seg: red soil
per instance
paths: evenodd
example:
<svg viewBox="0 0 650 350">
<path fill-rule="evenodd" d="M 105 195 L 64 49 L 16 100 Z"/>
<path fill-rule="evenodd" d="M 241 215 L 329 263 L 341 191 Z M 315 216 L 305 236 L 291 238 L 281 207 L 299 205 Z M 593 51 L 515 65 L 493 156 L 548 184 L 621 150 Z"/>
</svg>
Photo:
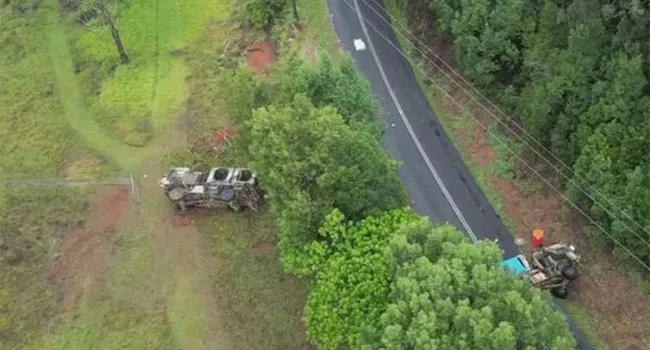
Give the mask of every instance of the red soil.
<svg viewBox="0 0 650 350">
<path fill-rule="evenodd" d="M 102 275 L 108 248 L 118 229 L 124 222 L 129 205 L 129 192 L 127 188 L 112 186 L 108 186 L 97 191 L 92 200 L 88 219 L 84 227 L 65 235 L 61 255 L 46 269 L 46 277 L 57 285 L 61 294 L 64 308 L 69 308 L 80 296 L 88 291 Z"/>
<path fill-rule="evenodd" d="M 247 50 L 247 60 L 249 65 L 253 70 L 259 74 L 263 74 L 273 61 L 275 57 L 275 53 L 273 47 L 270 42 L 266 41 L 262 42 L 258 42 L 250 46 Z"/>
</svg>

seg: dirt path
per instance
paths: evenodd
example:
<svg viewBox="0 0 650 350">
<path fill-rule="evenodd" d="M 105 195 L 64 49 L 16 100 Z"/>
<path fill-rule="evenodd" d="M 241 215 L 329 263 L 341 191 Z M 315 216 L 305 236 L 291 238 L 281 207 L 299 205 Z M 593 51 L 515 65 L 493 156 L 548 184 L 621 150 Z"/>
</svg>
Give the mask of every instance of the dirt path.
<svg viewBox="0 0 650 350">
<path fill-rule="evenodd" d="M 161 173 L 160 162 L 164 150 L 183 144 L 184 138 L 184 131 L 176 125 L 170 125 L 157 139 L 153 140 L 150 151 L 135 175 L 139 179 L 142 202 L 139 206 L 141 224 L 151 236 L 153 244 L 155 274 L 162 277 L 162 289 L 166 299 L 167 316 L 170 321 L 173 343 L 184 349 L 232 349 L 233 345 L 226 331 L 225 323 L 217 306 L 213 276 L 210 272 L 216 265 L 216 258 L 206 249 L 208 245 L 204 238 L 192 224 L 186 226 L 178 225 L 171 207 L 162 194 L 157 182 Z"/>
<path fill-rule="evenodd" d="M 55 72 L 55 83 L 58 96 L 64 109 L 66 118 L 73 129 L 78 132 L 86 143 L 95 149 L 109 157 L 113 161 L 126 169 L 130 169 L 137 165 L 138 161 L 137 157 L 132 157 L 139 151 L 110 137 L 90 116 L 86 108 L 78 87 L 73 69 L 73 63 L 66 39 L 66 34 L 58 11 L 59 5 L 57 0 L 46 0 L 43 6 L 48 13 L 49 30 L 47 34 L 49 38 L 49 49 L 53 67 Z"/>
<path fill-rule="evenodd" d="M 166 289 L 168 295 L 167 308 L 175 342 L 185 349 L 234 349 L 233 344 L 227 331 L 223 316 L 217 306 L 217 298 L 213 284 L 215 281 L 212 277 L 210 272 L 216 265 L 215 258 L 206 253 L 204 239 L 192 224 L 186 227 L 177 227 L 167 224 L 172 228 L 161 232 L 156 243 L 156 251 L 164 257 L 160 262 L 161 273 L 167 272 L 170 277 L 167 282 Z"/>
</svg>

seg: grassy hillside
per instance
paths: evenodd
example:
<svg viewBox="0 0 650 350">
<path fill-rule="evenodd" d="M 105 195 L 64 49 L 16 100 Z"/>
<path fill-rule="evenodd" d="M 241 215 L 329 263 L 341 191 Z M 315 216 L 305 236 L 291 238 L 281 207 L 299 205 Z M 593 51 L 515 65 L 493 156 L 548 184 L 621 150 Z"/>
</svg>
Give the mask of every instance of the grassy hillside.
<svg viewBox="0 0 650 350">
<path fill-rule="evenodd" d="M 275 247 L 274 226 L 269 215 L 215 213 L 208 217 L 195 217 L 188 227 L 178 223 L 155 181 L 164 169 L 161 162 L 170 151 L 188 148 L 187 127 L 197 123 L 196 109 L 209 131 L 231 123 L 228 114 L 220 110 L 218 91 L 209 88 L 222 67 L 218 55 L 227 51 L 235 62 L 243 63 L 245 45 L 258 35 L 243 35 L 241 43 L 227 43 L 242 34 L 233 20 L 230 0 L 130 1 L 119 12 L 118 25 L 131 62 L 121 66 L 106 27 L 84 27 L 75 22 L 76 13 L 55 0 L 38 2 L 14 1 L 0 5 L 0 76 L 0 180 L 43 177 L 96 178 L 133 172 L 140 184 L 142 203 L 133 206 L 124 187 L 61 188 L 0 187 L 0 330 L 0 347 L 46 349 L 131 348 L 135 349 L 184 348 L 199 349 L 230 348 L 258 349 L 263 348 L 294 349 L 308 348 L 300 319 L 306 285 L 282 272 Z M 316 18 L 323 27 L 325 1 L 306 5 L 306 28 Z M 239 164 L 245 161 L 235 154 L 227 161 Z M 209 158 L 211 166 L 222 160 Z"/>
<path fill-rule="evenodd" d="M 129 1 L 117 11 L 119 31 L 131 61 L 128 65 L 120 65 L 118 55 L 106 26 L 95 26 L 91 29 L 71 23 L 79 18 L 79 13 L 73 10 L 61 11 L 65 18 L 70 35 L 68 39 L 72 53 L 72 60 L 80 82 L 80 87 L 89 110 L 95 121 L 115 137 L 133 146 L 143 146 L 149 142 L 156 128 L 160 127 L 177 115 L 186 96 L 184 53 L 185 45 L 203 33 L 210 22 L 215 22 L 228 17 L 228 1 L 193 0 L 189 1 L 158 0 L 154 1 Z"/>
<path fill-rule="evenodd" d="M 50 57 L 48 11 L 42 8 L 19 8 L 11 5 L 0 7 L 0 66 L 0 138 L 0 179 L 4 181 L 28 178 L 72 177 L 96 175 L 109 168 L 102 158 L 78 143 L 79 139 L 65 117 L 65 108 L 57 94 L 56 73 Z M 56 295 L 47 281 L 43 277 L 43 271 L 65 233 L 83 223 L 87 204 L 87 194 L 84 190 L 40 188 L 10 185 L 0 185 L 0 291 L 0 330 L 3 335 L 0 340 L 1 347 L 11 348 L 29 339 L 37 338 L 56 324 L 59 311 Z M 66 205 L 51 205 L 54 203 L 66 203 Z"/>
</svg>

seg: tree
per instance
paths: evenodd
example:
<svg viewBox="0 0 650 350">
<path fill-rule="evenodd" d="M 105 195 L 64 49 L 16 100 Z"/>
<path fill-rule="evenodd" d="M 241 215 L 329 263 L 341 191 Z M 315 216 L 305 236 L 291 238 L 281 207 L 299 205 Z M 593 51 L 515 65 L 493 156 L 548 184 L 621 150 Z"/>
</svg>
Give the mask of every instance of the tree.
<svg viewBox="0 0 650 350">
<path fill-rule="evenodd" d="M 282 16 L 284 11 L 286 10 L 287 0 L 246 0 L 243 5 L 247 19 L 256 29 L 266 31 L 268 32 L 277 22 Z"/>
<path fill-rule="evenodd" d="M 292 8 L 293 12 L 294 20 L 296 24 L 299 24 L 300 20 L 297 7 L 297 0 L 292 0 Z"/>
<path fill-rule="evenodd" d="M 319 55 L 319 62 L 313 64 L 294 56 L 282 61 L 277 64 L 276 72 L 275 94 L 273 98 L 274 104 L 290 102 L 297 93 L 305 93 L 316 107 L 322 107 L 328 105 L 334 107 L 348 122 L 355 121 L 374 123 L 378 121 L 379 109 L 371 92 L 369 82 L 358 73 L 350 56 L 342 55 L 333 57 L 324 52 Z"/>
<path fill-rule="evenodd" d="M 368 328 L 375 328 L 388 300 L 388 257 L 385 253 L 390 238 L 400 227 L 416 218 L 409 210 L 399 209 L 379 215 L 369 217 L 359 222 L 346 222 L 345 216 L 338 210 L 333 211 L 326 217 L 319 233 L 326 241 L 312 243 L 309 250 L 310 261 L 307 274 L 310 278 L 310 290 L 304 313 L 308 336 L 321 349 L 358 349 L 361 330 Z"/>
<path fill-rule="evenodd" d="M 626 169 L 634 168 L 648 154 L 647 150 L 650 144 L 644 137 L 647 133 L 647 110 L 650 105 L 649 97 L 643 95 L 647 84 L 643 71 L 643 61 L 640 55 L 630 56 L 623 52 L 617 52 L 605 63 L 603 80 L 594 86 L 592 95 L 594 102 L 580 117 L 580 125 L 574 137 L 577 149 L 581 149 L 587 145 L 588 139 L 596 129 L 601 128 L 601 132 L 607 137 L 608 141 L 613 147 L 612 159 L 616 161 L 615 168 Z"/>
<path fill-rule="evenodd" d="M 404 205 L 407 195 L 396 173 L 398 165 L 382 147 L 377 138 L 367 130 L 351 128 L 334 108 L 328 106 L 316 108 L 306 95 L 298 94 L 289 105 L 280 107 L 273 105 L 255 110 L 249 123 L 251 143 L 249 149 L 251 160 L 251 167 L 261 174 L 270 201 L 280 220 L 280 246 L 285 263 L 292 261 L 299 262 L 301 258 L 287 257 L 299 252 L 284 249 L 283 247 L 298 247 L 315 239 L 316 230 L 320 222 L 332 208 L 339 208 L 349 219 L 357 220 L 376 211 L 388 210 Z M 294 269 L 285 265 L 290 270 Z"/>
<path fill-rule="evenodd" d="M 118 8 L 120 4 L 120 0 L 82 0 L 81 13 L 81 17 L 80 21 L 84 23 L 88 22 L 88 19 L 93 18 L 97 15 L 101 24 L 107 26 L 109 30 L 122 64 L 126 64 L 130 61 L 120 35 L 120 33 L 116 23 Z"/>
<path fill-rule="evenodd" d="M 638 1 L 558 0 L 428 0 L 436 25 L 421 22 L 421 18 L 429 21 L 431 16 L 410 15 L 414 31 L 419 32 L 424 28 L 437 28 L 453 36 L 453 47 L 463 72 L 477 85 L 491 88 L 485 94 L 499 97 L 499 101 L 512 116 L 517 116 L 526 132 L 578 174 L 572 178 L 581 188 L 567 182 L 566 192 L 610 234 L 648 262 L 650 258 L 647 248 L 639 245 L 638 235 L 646 235 L 637 225 L 620 213 L 621 208 L 643 226 L 647 215 L 628 207 L 631 202 L 650 207 L 650 198 L 645 199 L 646 192 L 639 188 L 650 160 L 650 90 L 647 83 L 650 76 L 650 4 Z M 424 36 L 440 36 L 432 30 Z M 412 4 L 405 8 L 418 8 Z"/>
<path fill-rule="evenodd" d="M 498 246 L 492 242 L 472 244 L 452 225 L 432 225 L 426 217 L 419 217 L 404 208 L 368 217 L 358 222 L 346 221 L 346 217 L 337 210 L 332 211 L 325 219 L 319 233 L 326 239 L 311 244 L 309 248 L 310 261 L 304 275 L 310 276 L 310 291 L 305 310 L 305 321 L 309 337 L 321 349 L 503 349 L 528 348 L 570 349 L 575 345 L 562 315 L 552 310 L 547 295 L 532 287 L 528 282 L 509 273 L 500 267 L 501 253 Z"/>
<path fill-rule="evenodd" d="M 507 79 L 517 75 L 521 61 L 520 45 L 526 21 L 523 10 L 524 0 L 431 0 L 431 6 L 441 14 L 440 19 L 441 28 L 454 36 L 454 47 L 458 58 L 465 73 L 479 85 L 486 86 L 492 83 L 500 76 Z"/>
<path fill-rule="evenodd" d="M 574 348 L 575 344 L 562 315 L 552 310 L 548 298 L 540 291 L 532 288 L 528 282 L 505 271 L 499 265 L 501 253 L 495 243 L 489 242 L 472 244 L 456 229 L 449 225 L 433 226 L 425 217 L 418 221 L 405 225 L 392 239 L 389 246 L 390 294 L 390 301 L 381 317 L 378 332 L 366 339 L 365 349 L 447 349 L 451 350 L 474 349 L 529 349 L 533 348 L 564 349 Z"/>
<path fill-rule="evenodd" d="M 626 174 L 627 183 L 624 188 L 617 203 L 626 214 L 628 216 L 641 225 L 645 230 L 650 231 L 650 162 L 643 167 L 639 166 Z M 650 251 L 644 242 L 650 241 L 650 235 L 640 229 L 627 218 L 621 214 L 611 223 L 611 234 L 618 238 L 624 245 L 630 249 L 641 259 L 643 259 L 646 263 L 650 263 Z M 627 252 L 621 252 L 621 256 L 631 259 Z M 637 236 L 630 232 L 630 228 L 637 231 Z M 619 250 L 622 248 L 614 246 L 614 248 Z"/>
<path fill-rule="evenodd" d="M 521 103 L 523 112 L 522 116 L 524 128 L 536 139 L 546 146 L 550 146 L 553 152 L 559 155 L 563 161 L 571 164 L 579 153 L 579 148 L 574 148 L 571 137 L 578 126 L 579 115 L 587 109 L 591 100 L 592 88 L 599 75 L 600 53 L 604 44 L 604 28 L 597 22 L 581 25 L 571 31 L 568 41 L 568 46 L 565 50 L 557 51 L 549 56 L 548 64 L 539 67 L 537 72 L 533 73 L 536 78 L 523 91 Z"/>
</svg>

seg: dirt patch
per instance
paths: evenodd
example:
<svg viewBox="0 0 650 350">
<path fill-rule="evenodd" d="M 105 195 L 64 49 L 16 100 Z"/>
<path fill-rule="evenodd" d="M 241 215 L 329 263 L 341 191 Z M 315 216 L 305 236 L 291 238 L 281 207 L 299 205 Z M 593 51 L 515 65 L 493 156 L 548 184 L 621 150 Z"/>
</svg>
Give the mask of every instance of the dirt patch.
<svg viewBox="0 0 650 350">
<path fill-rule="evenodd" d="M 129 206 L 129 190 L 122 186 L 108 186 L 98 190 L 93 197 L 90 208 L 88 219 L 84 227 L 65 235 L 61 254 L 46 270 L 46 278 L 54 283 L 59 290 L 64 308 L 70 308 L 80 296 L 89 291 L 101 276 L 104 270 L 105 260 L 109 247 L 118 229 L 124 222 Z"/>
<path fill-rule="evenodd" d="M 576 281 L 570 300 L 588 313 L 593 320 L 594 326 L 603 342 L 613 349 L 647 349 L 650 342 L 650 327 L 645 320 L 650 319 L 650 296 L 639 294 L 631 280 L 614 262 L 610 252 L 595 248 L 590 244 L 588 235 L 585 231 L 586 219 L 570 208 L 556 192 L 546 190 L 553 195 L 545 195 L 534 189 L 544 185 L 541 181 L 529 174 L 521 174 L 520 178 L 527 178 L 528 186 L 510 180 L 489 170 L 497 156 L 495 150 L 488 141 L 487 132 L 478 122 L 487 126 L 494 122 L 493 117 L 482 107 L 470 107 L 466 104 L 470 97 L 458 87 L 447 90 L 452 96 L 466 106 L 473 116 L 468 118 L 461 113 L 461 108 L 449 98 L 436 97 L 441 118 L 464 126 L 454 130 L 454 135 L 472 163 L 483 171 L 487 184 L 498 193 L 503 202 L 503 210 L 511 222 L 518 236 L 528 238 L 534 228 L 541 227 L 545 228 L 547 242 L 564 241 L 574 243 L 583 257 L 583 275 Z M 450 86 L 454 84 L 433 67 L 429 67 L 430 75 Z M 435 46 L 440 44 L 440 40 L 431 40 L 429 47 L 438 52 L 442 51 Z"/>
<path fill-rule="evenodd" d="M 425 1 L 407 1 L 408 25 L 409 29 L 401 25 L 396 25 L 401 33 L 410 41 L 414 42 L 417 50 L 414 51 L 420 50 L 426 53 L 432 49 L 441 60 L 438 59 L 432 55 L 428 54 L 429 58 L 433 60 L 438 66 L 445 67 L 444 61 L 453 67 L 457 66 L 453 48 L 453 37 L 442 32 L 439 27 L 438 22 L 429 6 L 429 3 Z M 408 29 L 412 35 L 407 34 Z"/>
<path fill-rule="evenodd" d="M 237 126 L 229 126 L 216 131 L 211 137 L 209 143 L 210 149 L 218 156 L 228 147 L 232 144 L 233 139 L 238 135 L 239 129 Z"/>
<path fill-rule="evenodd" d="M 177 229 L 184 227 L 186 227 L 193 223 L 195 221 L 189 216 L 185 216 L 175 215 L 177 216 L 173 216 L 172 220 L 173 226 Z"/>
<path fill-rule="evenodd" d="M 274 60 L 275 58 L 275 52 L 273 47 L 271 43 L 267 41 L 254 43 L 246 49 L 247 55 L 247 60 L 249 65 L 253 70 L 259 74 L 265 73 L 267 69 Z"/>
</svg>

